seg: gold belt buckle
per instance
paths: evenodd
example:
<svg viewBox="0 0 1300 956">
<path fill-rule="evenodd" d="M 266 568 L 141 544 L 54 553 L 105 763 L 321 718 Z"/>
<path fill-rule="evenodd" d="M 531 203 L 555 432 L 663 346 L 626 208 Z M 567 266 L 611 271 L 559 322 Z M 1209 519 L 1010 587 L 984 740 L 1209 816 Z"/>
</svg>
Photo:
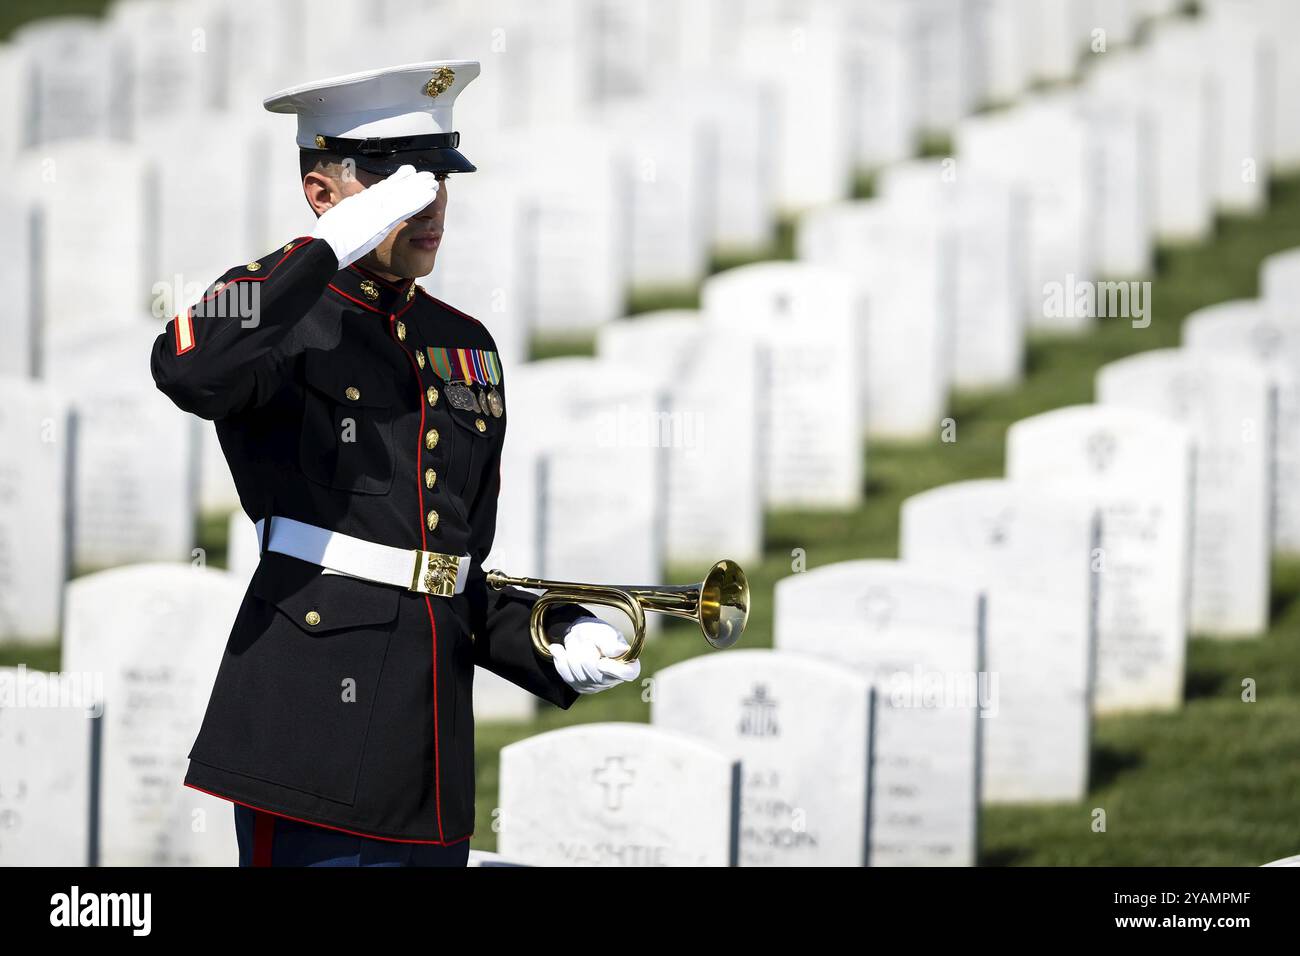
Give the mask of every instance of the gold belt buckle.
<svg viewBox="0 0 1300 956">
<path fill-rule="evenodd" d="M 461 557 L 426 551 L 416 550 L 411 591 L 445 597 L 454 597 Z"/>
</svg>

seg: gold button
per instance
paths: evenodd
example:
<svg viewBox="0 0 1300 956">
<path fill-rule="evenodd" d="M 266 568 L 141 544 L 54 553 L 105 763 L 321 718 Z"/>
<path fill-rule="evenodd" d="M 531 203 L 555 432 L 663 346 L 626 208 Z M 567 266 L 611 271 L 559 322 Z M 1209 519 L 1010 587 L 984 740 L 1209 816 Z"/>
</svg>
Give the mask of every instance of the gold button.
<svg viewBox="0 0 1300 956">
<path fill-rule="evenodd" d="M 315 610 L 309 610 L 305 616 L 305 622 L 311 626 L 315 626 L 319 624 L 321 619 L 319 613 Z"/>
<path fill-rule="evenodd" d="M 357 401 L 361 396 L 360 390 L 353 386 L 349 386 L 345 392 L 347 398 L 352 401 Z"/>
<path fill-rule="evenodd" d="M 212 287 L 212 292 L 217 293 L 221 292 L 226 286 L 225 282 L 217 281 Z"/>
<path fill-rule="evenodd" d="M 426 487 L 430 489 L 434 487 L 436 480 L 436 471 L 429 467 L 424 474 L 424 479 Z"/>
<path fill-rule="evenodd" d="M 406 337 L 406 328 L 403 322 L 398 321 L 396 327 L 397 336 L 399 340 L 404 341 Z"/>
<path fill-rule="evenodd" d="M 326 145 L 325 137 L 323 135 L 317 134 L 314 141 L 317 149 L 325 149 Z"/>
<path fill-rule="evenodd" d="M 290 252 L 293 248 L 293 243 L 291 242 L 286 244 L 283 248 L 284 253 Z"/>
<path fill-rule="evenodd" d="M 427 450 L 433 450 L 437 445 L 439 438 L 439 434 L 436 428 L 426 431 L 425 440 L 425 445 Z"/>
<path fill-rule="evenodd" d="M 486 424 L 483 418 L 476 418 L 475 425 L 478 431 L 485 432 L 486 428 Z"/>
<path fill-rule="evenodd" d="M 431 386 L 426 389 L 426 395 L 427 401 L 430 406 L 436 406 L 438 401 L 438 393 L 435 387 Z"/>
<path fill-rule="evenodd" d="M 261 266 L 261 263 L 257 261 L 249 262 L 246 267 L 247 271 L 254 272 L 260 270 Z"/>
<path fill-rule="evenodd" d="M 423 352 L 417 352 L 416 355 L 417 362 L 420 369 L 424 369 L 425 365 L 425 360 Z"/>
<path fill-rule="evenodd" d="M 436 510 L 430 510 L 427 515 L 426 520 L 427 527 L 429 531 L 435 530 L 437 526 L 439 517 Z"/>
<path fill-rule="evenodd" d="M 414 297 L 415 293 L 415 284 L 413 281 L 408 290 L 406 296 L 406 300 L 409 301 Z"/>
</svg>

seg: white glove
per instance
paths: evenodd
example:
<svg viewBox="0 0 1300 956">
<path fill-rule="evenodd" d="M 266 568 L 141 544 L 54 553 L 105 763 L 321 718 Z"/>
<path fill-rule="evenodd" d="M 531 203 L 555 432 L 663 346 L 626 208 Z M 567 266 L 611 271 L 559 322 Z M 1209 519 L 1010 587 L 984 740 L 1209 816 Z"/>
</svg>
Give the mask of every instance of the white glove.
<svg viewBox="0 0 1300 956">
<path fill-rule="evenodd" d="M 312 235 L 330 245 L 338 260 L 340 269 L 345 268 L 378 246 L 394 227 L 431 204 L 437 197 L 440 185 L 432 172 L 416 172 L 412 165 L 404 165 L 388 177 L 358 193 L 347 196 L 320 216 Z"/>
<path fill-rule="evenodd" d="M 623 682 L 635 680 L 640 675 L 640 661 L 624 662 L 611 660 L 629 650 L 629 644 L 616 628 L 593 616 L 578 618 L 567 629 L 562 643 L 550 644 L 554 665 L 562 679 L 581 694 L 592 694 L 611 688 Z"/>
</svg>

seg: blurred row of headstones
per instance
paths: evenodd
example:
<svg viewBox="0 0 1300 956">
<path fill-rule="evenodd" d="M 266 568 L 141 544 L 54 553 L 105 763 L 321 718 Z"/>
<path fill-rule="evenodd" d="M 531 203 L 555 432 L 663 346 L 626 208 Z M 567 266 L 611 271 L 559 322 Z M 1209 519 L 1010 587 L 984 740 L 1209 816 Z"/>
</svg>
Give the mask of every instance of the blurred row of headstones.
<svg viewBox="0 0 1300 956">
<path fill-rule="evenodd" d="M 1140 19 L 1175 7 L 1162 2 L 625 3 L 341 3 L 336 44 L 302 44 L 290 3 L 119 3 L 106 23 L 47 21 L 22 30 L 0 52 L 14 102 L 0 147 L 18 166 L 20 188 L 0 200 L 1 262 L 17 303 L 0 321 L 9 349 L 0 360 L 0 635 L 10 640 L 64 639 L 61 682 L 100 679 L 105 719 L 87 724 L 77 707 L 0 706 L 1 799 L 0 862 L 231 863 L 229 805 L 178 785 L 216 663 L 258 554 L 247 517 L 231 515 L 229 572 L 194 561 L 196 519 L 237 505 L 210 427 L 181 414 L 151 387 L 145 359 L 160 322 L 225 269 L 310 228 L 288 127 L 260 114 L 259 98 L 281 84 L 402 59 L 480 57 L 485 69 L 457 110 L 467 152 L 484 171 L 452 182 L 447 242 L 428 288 L 488 322 L 506 357 L 512 413 L 493 566 L 546 577 L 636 583 L 660 580 L 666 566 L 760 557 L 766 510 L 856 508 L 866 488 L 863 439 L 939 440 L 953 389 L 1014 389 L 1023 374 L 1027 330 L 1084 335 L 1099 322 L 1130 322 L 1071 296 L 1100 279 L 1149 277 L 1156 242 L 1206 240 L 1217 212 L 1260 210 L 1271 171 L 1300 166 L 1300 127 L 1285 50 L 1300 14 L 1282 2 L 1209 2 L 1202 20 L 1155 20 L 1140 46 L 1128 47 Z M 655 674 L 652 726 L 585 725 L 522 741 L 502 751 L 500 848 L 506 860 L 576 864 L 973 864 L 982 804 L 1079 800 L 1086 791 L 1093 715 L 1180 706 L 1187 633 L 1249 638 L 1267 627 L 1270 554 L 1300 550 L 1295 323 L 1300 250 L 1264 262 L 1260 299 L 1213 306 L 1186 319 L 1184 348 L 1135 354 L 1099 371 L 1096 402 L 1018 421 L 1009 434 L 1004 479 L 940 486 L 903 503 L 899 561 L 850 561 L 787 577 L 776 589 L 775 649 L 702 657 Z M 796 261 L 751 264 L 705 278 L 713 251 L 762 251 L 778 215 L 796 213 Z M 701 283 L 700 308 L 624 317 L 627 291 Z M 532 699 L 480 670 L 475 707 L 481 718 L 529 719 Z M 533 333 L 594 332 L 597 356 L 522 362 Z M 930 133 L 952 136 L 951 159 L 910 160 Z M 876 199 L 849 199 L 856 170 L 876 170 Z M 1031 83 L 1072 79 L 1086 50 L 1083 84 L 1025 96 Z M 1065 308 L 1048 308 L 1046 286 L 1063 285 Z M 972 115 L 979 105 L 1015 100 L 1013 108 Z"/>
</svg>

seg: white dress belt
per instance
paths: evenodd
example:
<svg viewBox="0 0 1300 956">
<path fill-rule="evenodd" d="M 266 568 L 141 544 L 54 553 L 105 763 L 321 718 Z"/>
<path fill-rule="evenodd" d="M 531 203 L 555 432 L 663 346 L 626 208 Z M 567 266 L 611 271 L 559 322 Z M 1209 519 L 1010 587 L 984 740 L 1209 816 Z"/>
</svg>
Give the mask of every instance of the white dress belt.
<svg viewBox="0 0 1300 956">
<path fill-rule="evenodd" d="M 369 541 L 280 516 L 272 516 L 269 539 L 265 543 L 265 549 L 292 556 L 320 566 L 328 573 L 335 573 L 402 588 L 413 592 L 445 597 L 463 593 L 472 561 L 469 555 L 455 556 L 420 550 L 403 549 Z M 255 522 L 259 545 L 263 540 L 264 519 Z"/>
</svg>

